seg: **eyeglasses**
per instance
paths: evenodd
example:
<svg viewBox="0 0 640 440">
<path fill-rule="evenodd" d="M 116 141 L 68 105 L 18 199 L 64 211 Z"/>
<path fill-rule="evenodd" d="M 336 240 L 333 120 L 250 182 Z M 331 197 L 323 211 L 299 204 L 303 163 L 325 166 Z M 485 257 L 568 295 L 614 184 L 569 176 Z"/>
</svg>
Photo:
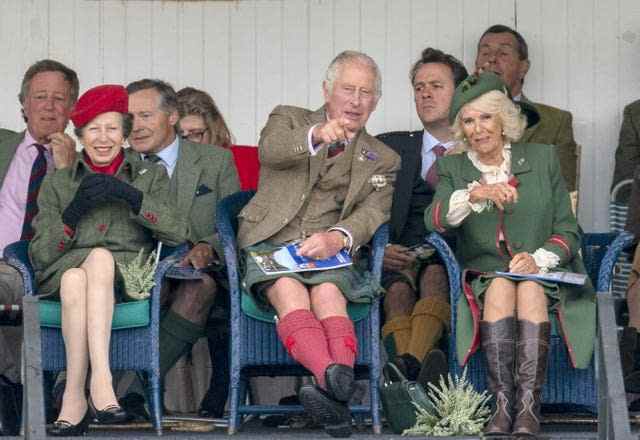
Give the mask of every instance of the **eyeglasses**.
<svg viewBox="0 0 640 440">
<path fill-rule="evenodd" d="M 198 130 L 185 131 L 180 131 L 180 137 L 184 139 L 186 139 L 192 142 L 199 143 L 202 141 L 205 135 L 209 130 L 207 127 L 206 129 Z"/>
</svg>

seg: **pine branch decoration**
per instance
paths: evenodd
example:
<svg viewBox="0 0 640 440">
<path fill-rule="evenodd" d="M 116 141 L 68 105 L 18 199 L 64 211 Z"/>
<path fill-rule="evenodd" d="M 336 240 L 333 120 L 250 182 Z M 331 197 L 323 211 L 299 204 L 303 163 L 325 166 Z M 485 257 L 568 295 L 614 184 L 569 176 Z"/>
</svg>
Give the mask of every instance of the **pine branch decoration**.
<svg viewBox="0 0 640 440">
<path fill-rule="evenodd" d="M 126 293 L 129 298 L 136 300 L 140 300 L 149 298 L 151 289 L 155 286 L 154 277 L 156 267 L 155 260 L 155 252 L 151 252 L 144 262 L 143 259 L 144 249 L 140 249 L 136 257 L 128 263 L 118 263 L 118 267 L 124 281 Z"/>
<path fill-rule="evenodd" d="M 465 368 L 461 377 L 452 378 L 450 373 L 445 381 L 444 377 L 440 378 L 439 387 L 429 383 L 429 397 L 433 403 L 433 408 L 428 410 L 419 405 L 413 404 L 417 407 L 416 423 L 413 427 L 404 431 L 403 435 L 450 436 L 476 436 L 480 434 L 490 414 L 490 410 L 487 404 L 491 396 L 485 391 L 479 394 L 467 380 Z"/>
</svg>

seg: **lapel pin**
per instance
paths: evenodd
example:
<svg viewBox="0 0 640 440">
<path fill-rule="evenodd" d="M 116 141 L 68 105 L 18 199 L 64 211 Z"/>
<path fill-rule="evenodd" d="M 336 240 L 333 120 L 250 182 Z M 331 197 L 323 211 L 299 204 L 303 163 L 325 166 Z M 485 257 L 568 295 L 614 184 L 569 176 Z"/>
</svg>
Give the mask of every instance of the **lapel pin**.
<svg viewBox="0 0 640 440">
<path fill-rule="evenodd" d="M 378 159 L 378 155 L 376 152 L 368 150 L 364 148 L 361 151 L 359 159 L 362 161 L 366 160 L 365 159 L 370 161 L 374 161 Z"/>
<path fill-rule="evenodd" d="M 518 165 L 523 165 L 525 161 L 525 159 L 524 158 L 520 158 L 518 161 Z"/>
<path fill-rule="evenodd" d="M 138 174 L 140 175 L 144 175 L 148 170 L 147 168 L 144 168 L 140 170 Z"/>
</svg>

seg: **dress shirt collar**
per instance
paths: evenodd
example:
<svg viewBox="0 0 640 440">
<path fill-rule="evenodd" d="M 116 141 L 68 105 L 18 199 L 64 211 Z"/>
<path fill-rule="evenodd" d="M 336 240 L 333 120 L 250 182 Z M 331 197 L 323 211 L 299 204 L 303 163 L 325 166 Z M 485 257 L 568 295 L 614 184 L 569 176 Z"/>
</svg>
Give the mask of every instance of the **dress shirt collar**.
<svg viewBox="0 0 640 440">
<path fill-rule="evenodd" d="M 424 153 L 430 152 L 435 146 L 439 144 L 443 146 L 444 148 L 448 150 L 456 145 L 455 141 L 441 142 L 425 129 L 423 132 L 423 140 L 422 144 Z"/>
</svg>

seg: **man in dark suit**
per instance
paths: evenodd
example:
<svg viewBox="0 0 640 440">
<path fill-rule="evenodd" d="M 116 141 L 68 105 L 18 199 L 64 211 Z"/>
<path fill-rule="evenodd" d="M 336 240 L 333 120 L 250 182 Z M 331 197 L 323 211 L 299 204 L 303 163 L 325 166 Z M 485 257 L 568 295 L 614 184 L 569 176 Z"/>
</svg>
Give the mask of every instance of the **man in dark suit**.
<svg viewBox="0 0 640 440">
<path fill-rule="evenodd" d="M 75 72 L 57 61 L 44 59 L 37 62 L 28 68 L 23 78 L 19 98 L 27 130 L 17 133 L 6 130 L 0 131 L 0 216 L 4 225 L 0 229 L 0 257 L 7 245 L 22 239 L 30 239 L 32 235 L 31 221 L 37 210 L 36 200 L 41 180 L 33 177 L 44 172 L 50 173 L 70 165 L 75 158 L 75 141 L 63 132 L 68 124 L 70 112 L 78 97 L 79 83 Z M 20 366 L 21 328 L 2 327 L 0 331 L 0 373 L 15 382 L 20 380 Z M 0 304 L 20 304 L 22 300 L 23 285 L 19 273 L 0 259 Z M 3 413 L 6 401 L 0 394 L 0 434 L 9 435 Z"/>
<path fill-rule="evenodd" d="M 416 110 L 425 129 L 411 132 L 391 132 L 377 136 L 402 156 L 402 167 L 397 178 L 391 214 L 391 243 L 385 250 L 383 284 L 387 291 L 384 304 L 386 322 L 382 330 L 384 344 L 395 363 L 410 379 L 419 381 L 425 385 L 438 379 L 439 375 L 447 372 L 446 356 L 436 346 L 448 326 L 450 318 L 450 306 L 448 300 L 448 282 L 444 267 L 436 257 L 423 258 L 410 248 L 423 242 L 426 232 L 424 224 L 424 211 L 431 201 L 437 180 L 436 159 L 455 147 L 448 120 L 448 113 L 455 87 L 468 76 L 464 65 L 454 57 L 434 48 L 426 48 L 412 68 L 410 74 Z"/>
<path fill-rule="evenodd" d="M 222 253 L 222 248 L 215 229 L 215 208 L 218 201 L 240 189 L 231 152 L 218 146 L 197 144 L 179 138 L 174 127 L 178 119 L 176 94 L 171 85 L 159 80 L 143 79 L 127 85 L 129 96 L 129 110 L 134 116 L 133 128 L 129 140 L 131 147 L 143 157 L 165 167 L 170 177 L 170 191 L 178 212 L 184 215 L 189 227 L 189 241 L 191 248 L 181 264 L 204 270 L 201 280 L 184 280 L 172 284 L 167 292 L 163 292 L 163 305 L 167 308 L 160 322 L 160 371 L 162 378 L 180 357 L 190 351 L 194 343 L 204 335 L 206 323 L 218 290 L 218 278 Z"/>
<path fill-rule="evenodd" d="M 477 72 L 488 70 L 497 74 L 506 83 L 515 101 L 524 100 L 534 105 L 540 116 L 540 122 L 526 130 L 519 142 L 549 144 L 555 146 L 561 169 L 569 192 L 577 190 L 579 185 L 578 178 L 577 159 L 578 149 L 573 134 L 571 113 L 554 107 L 539 103 L 533 103 L 527 99 L 522 90 L 525 78 L 530 66 L 527 43 L 520 33 L 510 27 L 502 25 L 493 25 L 486 30 L 479 40 L 475 65 Z"/>
</svg>

